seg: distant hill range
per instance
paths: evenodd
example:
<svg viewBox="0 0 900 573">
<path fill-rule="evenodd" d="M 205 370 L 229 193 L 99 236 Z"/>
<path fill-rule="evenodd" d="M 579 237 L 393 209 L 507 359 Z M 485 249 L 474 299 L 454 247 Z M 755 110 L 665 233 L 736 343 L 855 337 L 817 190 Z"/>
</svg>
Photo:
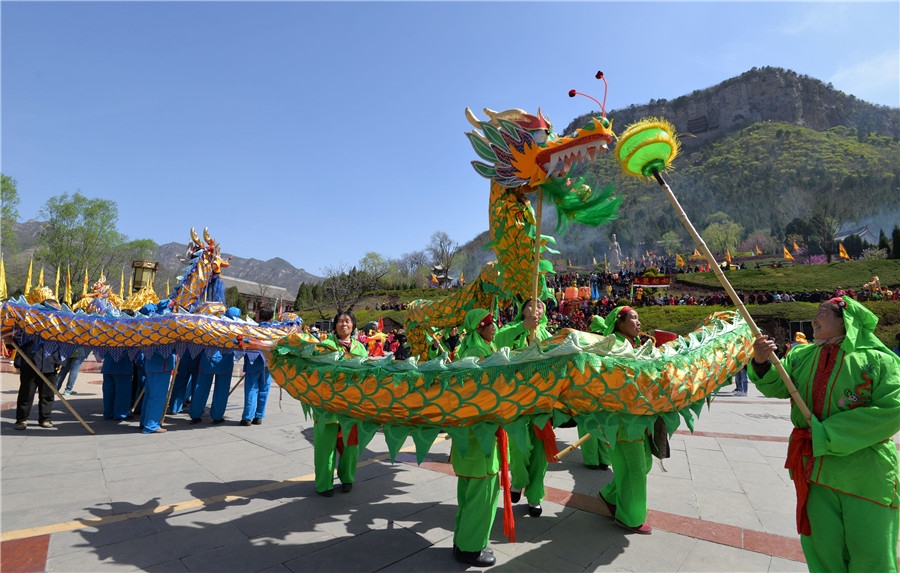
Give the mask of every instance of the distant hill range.
<svg viewBox="0 0 900 573">
<path fill-rule="evenodd" d="M 321 282 L 322 278 L 295 267 L 281 258 L 275 258 L 265 261 L 252 258 L 247 259 L 222 252 L 223 259 L 232 257 L 229 265 L 224 274 L 229 277 L 266 285 L 283 287 L 295 295 L 301 282 L 312 283 Z M 28 259 L 33 253 L 39 241 L 43 223 L 32 219 L 22 223 L 15 223 L 15 230 L 19 251 L 16 255 L 16 259 Z M 173 277 L 180 273 L 183 266 L 176 257 L 185 255 L 187 243 L 171 242 L 158 247 L 154 259 L 163 267 L 159 275 Z"/>
<path fill-rule="evenodd" d="M 316 283 L 322 281 L 322 277 L 315 276 L 303 269 L 298 269 L 283 259 L 279 258 L 274 258 L 264 261 L 253 258 L 243 258 L 222 252 L 221 256 L 224 260 L 231 257 L 230 264 L 223 272 L 226 276 L 267 285 L 279 286 L 287 289 L 294 297 L 301 282 Z M 172 242 L 161 246 L 157 249 L 156 260 L 164 267 L 174 272 L 179 271 L 183 268 L 176 256 L 185 256 L 187 244 Z"/>
<path fill-rule="evenodd" d="M 682 149 L 667 177 L 689 217 L 702 234 L 708 216 L 721 210 L 744 228 L 746 237 L 755 232 L 777 236 L 793 218 L 809 219 L 813 206 L 824 197 L 843 197 L 851 212 L 844 227 L 868 225 L 877 232 L 882 227 L 887 234 L 900 218 L 900 109 L 867 103 L 818 80 L 784 69 L 768 67 L 752 70 L 711 87 L 699 89 L 670 101 L 662 99 L 607 112 L 616 134 L 621 134 L 630 124 L 647 117 L 663 117 L 675 126 Z M 543 210 L 543 233 L 557 236 L 559 255 L 552 258 L 558 272 L 570 261 L 575 265 L 591 265 L 595 257 L 601 265 L 613 232 L 629 257 L 654 249 L 665 232 L 676 231 L 688 253 L 694 246 L 657 184 L 623 176 L 610 150 L 587 169 L 597 189 L 613 183 L 616 194 L 623 198 L 618 220 L 597 229 L 572 223 L 564 235 L 554 232 L 557 214 L 551 206 Z M 462 247 L 453 271 L 462 270 L 466 277 L 474 278 L 484 263 L 495 258 L 492 251 L 482 251 L 489 238 L 487 230 Z M 601 112 L 597 109 L 573 119 L 562 133 L 570 134 Z M 487 210 L 488 186 L 485 181 L 483 208 Z"/>
</svg>

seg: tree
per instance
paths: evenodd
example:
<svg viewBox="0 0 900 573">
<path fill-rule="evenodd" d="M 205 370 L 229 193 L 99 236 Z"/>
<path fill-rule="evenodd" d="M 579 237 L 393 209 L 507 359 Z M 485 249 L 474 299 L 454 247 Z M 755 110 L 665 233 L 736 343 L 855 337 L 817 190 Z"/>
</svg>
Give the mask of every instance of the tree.
<svg viewBox="0 0 900 573">
<path fill-rule="evenodd" d="M 449 272 L 455 257 L 459 249 L 459 245 L 449 237 L 447 233 L 440 231 L 436 231 L 431 237 L 430 242 L 426 249 L 431 258 L 431 263 L 434 265 L 440 264 L 443 268 Z"/>
<path fill-rule="evenodd" d="M 677 233 L 673 231 L 669 231 L 664 233 L 661 240 L 661 246 L 668 256 L 674 254 L 681 248 L 681 241 Z"/>
<path fill-rule="evenodd" d="M 716 216 L 725 214 L 719 213 L 709 216 L 708 220 L 714 220 L 703 232 L 703 237 L 711 249 L 718 252 L 725 252 L 726 249 L 735 247 L 740 244 L 743 233 L 743 227 L 727 218 L 727 214 L 724 219 Z"/>
<path fill-rule="evenodd" d="M 810 244 L 810 238 L 814 235 L 815 229 L 807 220 L 798 217 L 793 219 L 787 225 L 784 230 L 786 238 L 792 240 L 791 235 L 802 238 L 801 242 L 809 248 Z"/>
<path fill-rule="evenodd" d="M 42 231 L 37 257 L 53 266 L 70 266 L 74 273 L 86 268 L 91 276 L 96 276 L 102 271 L 131 266 L 131 260 L 146 258 L 157 248 L 153 241 L 146 239 L 131 241 L 117 230 L 118 208 L 115 201 L 88 198 L 77 191 L 72 197 L 67 194 L 51 197 L 39 213 L 48 219 Z"/>
<path fill-rule="evenodd" d="M 428 265 L 428 256 L 425 251 L 421 250 L 408 253 L 404 253 L 401 257 L 393 261 L 402 275 L 406 278 L 412 277 L 420 267 Z"/>
<path fill-rule="evenodd" d="M 895 259 L 900 259 L 900 226 L 895 225 L 892 232 L 892 245 L 890 258 Z"/>
<path fill-rule="evenodd" d="M 243 316 L 247 311 L 247 305 L 236 286 L 226 288 L 225 293 L 225 303 L 227 307 L 236 307 L 240 309 Z"/>
<path fill-rule="evenodd" d="M 14 231 L 14 224 L 18 221 L 19 215 L 17 209 L 20 201 L 17 189 L 17 184 L 16 179 L 0 174 L 2 181 L 0 184 L 0 227 L 2 227 L 2 235 L 0 235 L 0 250 L 5 253 L 15 252 L 17 245 L 16 237 Z"/>
<path fill-rule="evenodd" d="M 823 197 L 814 207 L 809 221 L 813 228 L 813 235 L 825 253 L 827 262 L 832 262 L 832 255 L 837 252 L 837 242 L 834 237 L 847 218 L 847 208 L 838 198 Z"/>
<path fill-rule="evenodd" d="M 377 288 L 383 275 L 380 271 L 386 273 L 389 268 L 377 253 L 368 253 L 360 262 L 361 270 L 355 266 L 349 269 L 345 263 L 341 263 L 337 266 L 324 268 L 325 279 L 321 284 L 322 298 L 316 306 L 322 318 L 327 318 L 323 312 L 324 308 L 332 308 L 336 314 L 351 309 L 362 299 L 365 294 Z"/>
<path fill-rule="evenodd" d="M 884 249 L 887 253 L 891 253 L 891 246 L 889 241 L 883 228 L 881 229 L 879 239 L 878 246 L 877 244 L 878 249 Z"/>
</svg>

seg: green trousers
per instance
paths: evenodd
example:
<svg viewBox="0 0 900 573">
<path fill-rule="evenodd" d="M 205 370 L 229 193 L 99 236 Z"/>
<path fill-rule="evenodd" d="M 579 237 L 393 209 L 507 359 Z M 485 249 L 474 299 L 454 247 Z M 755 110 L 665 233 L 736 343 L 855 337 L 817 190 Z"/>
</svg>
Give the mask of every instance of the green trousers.
<svg viewBox="0 0 900 573">
<path fill-rule="evenodd" d="M 884 507 L 867 500 L 844 494 L 817 484 L 810 484 L 807 510 L 812 532 L 810 536 L 801 535 L 801 544 L 810 572 L 898 572 L 897 554 L 898 534 L 900 522 L 900 509 Z"/>
<path fill-rule="evenodd" d="M 524 494 L 530 504 L 539 505 L 545 496 L 544 481 L 548 466 L 543 442 L 536 436 L 533 423 L 529 428 L 529 435 L 530 445 L 527 452 L 522 452 L 517 445 L 511 443 L 509 447 L 509 462 L 512 488 L 524 490 Z"/>
<path fill-rule="evenodd" d="M 610 465 L 611 461 L 609 451 L 609 447 L 605 440 L 598 439 L 595 435 L 580 446 L 583 459 L 585 465 L 596 466 L 601 464 Z M 581 427 L 577 427 L 579 439 L 587 434 Z"/>
<path fill-rule="evenodd" d="M 454 544 L 463 551 L 480 551 L 488 546 L 491 530 L 496 514 L 500 491 L 499 476 L 495 474 L 480 478 L 472 478 L 458 477 L 457 493 L 458 501 L 458 509 L 455 517 L 454 538 Z"/>
<path fill-rule="evenodd" d="M 338 434 L 340 430 L 340 424 L 336 423 L 325 424 L 316 422 L 314 426 L 314 459 L 316 492 L 324 492 L 333 489 L 333 483 Z M 342 483 L 354 483 L 359 453 L 359 445 L 344 446 L 344 451 L 340 458 L 338 465 L 338 476 Z"/>
<path fill-rule="evenodd" d="M 616 519 L 630 527 L 636 527 L 645 523 L 647 518 L 647 476 L 652 466 L 652 461 L 648 436 L 636 441 L 617 441 L 615 448 L 610 450 L 611 465 L 614 475 L 613 480 L 600 491 L 604 499 L 617 506 Z"/>
</svg>

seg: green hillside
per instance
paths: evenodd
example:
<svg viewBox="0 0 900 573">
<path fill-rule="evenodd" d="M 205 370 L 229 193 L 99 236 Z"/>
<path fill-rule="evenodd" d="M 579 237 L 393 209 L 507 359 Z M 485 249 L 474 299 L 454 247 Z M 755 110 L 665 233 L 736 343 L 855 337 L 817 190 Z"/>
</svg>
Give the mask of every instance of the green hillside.
<svg viewBox="0 0 900 573">
<path fill-rule="evenodd" d="M 767 268 L 726 271 L 725 276 L 736 290 L 759 291 L 770 290 L 787 291 L 820 290 L 834 290 L 840 287 L 858 290 L 874 276 L 878 276 L 883 287 L 900 287 L 900 259 L 882 260 L 845 261 L 828 264 L 787 266 L 778 268 Z M 678 283 L 707 288 L 722 289 L 714 273 L 690 273 L 677 275 Z"/>
</svg>

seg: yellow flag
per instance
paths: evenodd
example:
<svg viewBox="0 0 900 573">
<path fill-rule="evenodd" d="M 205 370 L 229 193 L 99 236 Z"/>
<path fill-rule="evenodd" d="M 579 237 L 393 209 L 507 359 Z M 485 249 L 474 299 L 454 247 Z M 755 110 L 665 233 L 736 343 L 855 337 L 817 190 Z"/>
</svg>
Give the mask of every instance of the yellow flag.
<svg viewBox="0 0 900 573">
<path fill-rule="evenodd" d="M 169 298 L 171 294 L 170 291 L 169 280 L 167 277 L 166 286 L 166 297 Z"/>
<path fill-rule="evenodd" d="M 793 246 L 794 250 L 799 250 L 800 248 L 797 244 L 795 240 L 793 243 Z"/>
<path fill-rule="evenodd" d="M 839 254 L 840 258 L 846 259 L 849 260 L 850 258 L 845 248 L 842 243 L 839 243 Z"/>
<path fill-rule="evenodd" d="M 763 253 L 757 244 L 756 249 L 757 254 L 763 254 Z"/>
<path fill-rule="evenodd" d="M 730 264 L 731 262 L 732 264 L 732 258 L 730 254 L 730 249 L 728 248 L 726 248 L 726 262 Z"/>
<path fill-rule="evenodd" d="M 596 258 L 597 257 L 593 257 L 593 265 L 596 266 L 598 264 Z"/>
<path fill-rule="evenodd" d="M 432 282 L 437 283 L 439 282 L 434 273 L 433 272 L 431 278 Z"/>
<path fill-rule="evenodd" d="M 86 266 L 85 270 L 85 274 L 83 286 L 83 291 L 82 296 L 86 296 L 88 292 L 88 271 Z"/>
<path fill-rule="evenodd" d="M 58 302 L 59 298 L 58 293 L 59 289 L 60 275 L 60 269 L 58 264 L 55 284 L 54 293 L 54 297 Z"/>
<path fill-rule="evenodd" d="M 793 257 L 786 247 L 783 247 L 784 251 L 784 258 L 788 260 L 794 261 L 794 259 Z"/>
<path fill-rule="evenodd" d="M 120 299 L 124 300 L 125 299 L 124 292 L 124 266 L 122 269 L 120 281 Z"/>
<path fill-rule="evenodd" d="M 676 254 L 676 266 L 681 267 L 685 266 L 685 263 L 683 259 L 680 255 L 681 254 Z"/>
<path fill-rule="evenodd" d="M 41 268 L 39 278 L 39 282 L 38 286 L 44 286 L 44 270 L 42 265 Z"/>
<path fill-rule="evenodd" d="M 64 302 L 71 307 L 72 303 L 71 278 L 70 268 L 67 264 L 67 277 L 64 298 Z"/>
<path fill-rule="evenodd" d="M 693 255 L 695 257 L 702 257 L 702 256 L 696 248 L 695 249 Z"/>
<path fill-rule="evenodd" d="M 5 267 L 2 258 L 0 258 L 0 299 L 4 300 L 8 298 L 8 293 L 5 272 Z"/>
<path fill-rule="evenodd" d="M 128 292 L 129 298 L 133 293 L 133 276 L 132 274 L 129 278 L 129 288 L 127 292 Z"/>
<path fill-rule="evenodd" d="M 32 289 L 32 278 L 33 258 L 29 264 L 29 268 L 26 279 L 25 291 L 26 297 Z"/>
</svg>

